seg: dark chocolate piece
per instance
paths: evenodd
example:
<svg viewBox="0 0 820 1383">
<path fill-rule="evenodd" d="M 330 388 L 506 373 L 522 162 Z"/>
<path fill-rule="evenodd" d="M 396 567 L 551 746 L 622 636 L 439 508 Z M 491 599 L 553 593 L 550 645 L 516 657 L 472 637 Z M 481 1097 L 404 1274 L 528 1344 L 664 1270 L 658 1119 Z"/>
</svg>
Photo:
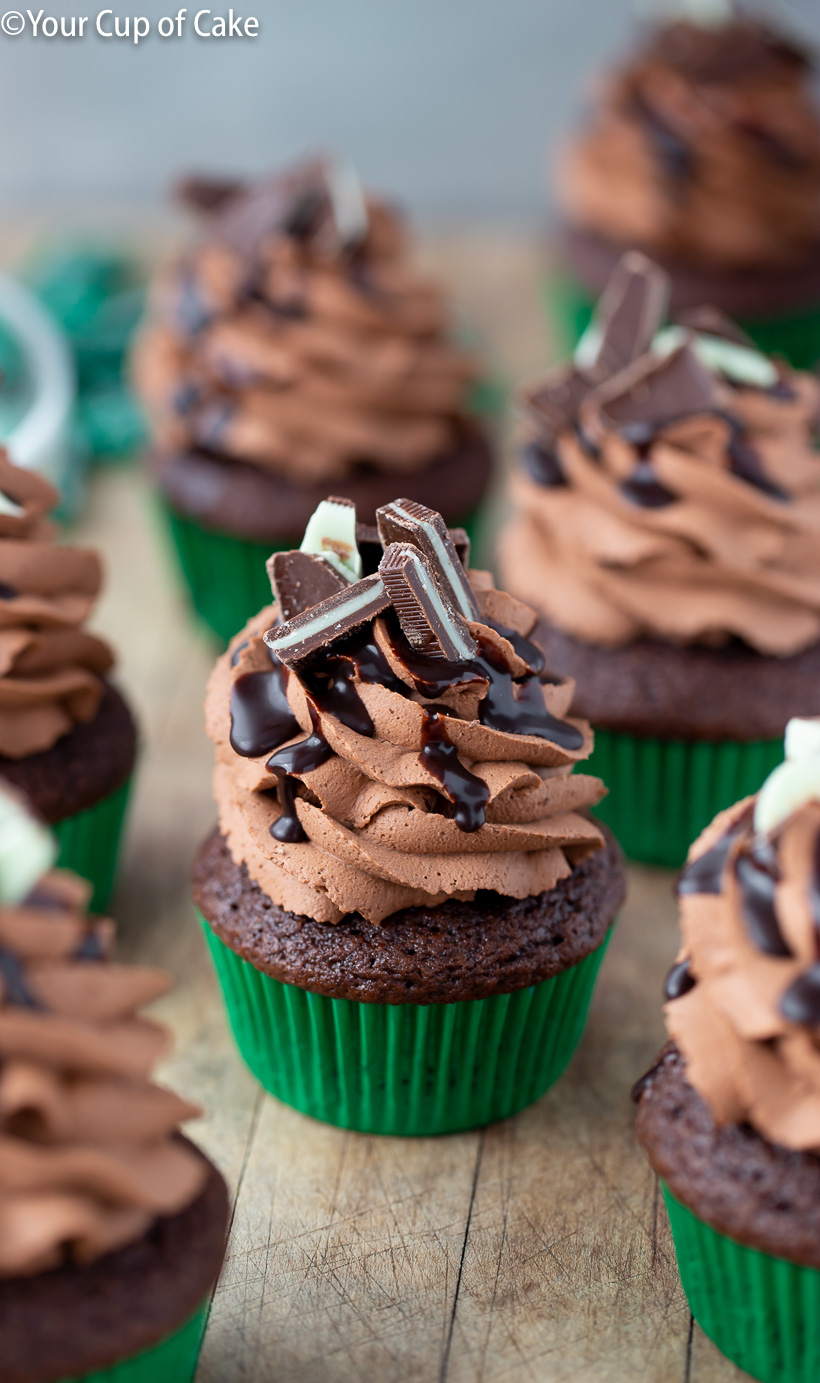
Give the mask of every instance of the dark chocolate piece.
<svg viewBox="0 0 820 1383">
<path fill-rule="evenodd" d="M 647 352 L 665 317 L 669 292 L 669 279 L 665 272 L 639 252 L 634 251 L 625 255 L 616 268 L 599 303 L 595 320 L 601 331 L 601 340 L 594 365 L 594 372 L 597 377 L 608 377 L 622 369 Z"/>
<path fill-rule="evenodd" d="M 683 345 L 659 361 L 652 357 L 646 364 L 640 363 L 633 372 L 626 372 L 610 385 L 604 385 L 594 393 L 605 418 L 618 429 L 633 422 L 660 428 L 680 418 L 716 411 L 717 395 L 715 381 L 688 345 Z"/>
<path fill-rule="evenodd" d="M 539 425 L 546 430 L 547 437 L 552 440 L 574 423 L 581 404 L 590 390 L 590 380 L 571 363 L 554 370 L 548 378 L 533 389 L 523 394 L 523 402 Z"/>
<path fill-rule="evenodd" d="M 727 341 L 754 350 L 758 349 L 752 339 L 736 323 L 729 315 L 714 307 L 705 306 L 685 309 L 676 315 L 676 323 L 697 333 L 714 336 Z"/>
<path fill-rule="evenodd" d="M 449 587 L 436 580 L 437 574 L 420 548 L 409 543 L 395 542 L 387 546 L 379 568 L 380 573 L 404 632 L 410 643 L 424 654 L 441 657 L 452 663 L 465 663 L 475 656 L 476 645 L 459 612 L 451 602 Z"/>
<path fill-rule="evenodd" d="M 276 552 L 267 560 L 266 567 L 274 596 L 278 603 L 283 621 L 287 621 L 347 587 L 348 583 L 338 570 L 323 558 L 296 550 Z"/>
<path fill-rule="evenodd" d="M 393 543 L 413 545 L 421 551 L 440 588 L 447 593 L 456 609 L 465 620 L 480 620 L 480 610 L 465 571 L 459 559 L 448 530 L 440 514 L 424 505 L 408 499 L 398 499 L 377 510 L 377 523 L 385 547 Z"/>
<path fill-rule="evenodd" d="M 483 780 L 469 771 L 461 762 L 455 747 L 447 735 L 446 718 L 433 711 L 427 710 L 422 727 L 422 747 L 419 754 L 420 763 L 440 782 L 444 794 L 454 807 L 453 817 L 459 829 L 467 833 L 476 832 L 485 822 L 485 810 L 489 795 L 489 789 Z"/>
<path fill-rule="evenodd" d="M 269 629 L 264 636 L 266 642 L 283 663 L 291 665 L 330 645 L 376 617 L 391 603 L 382 577 L 377 574 L 350 584 L 336 594 L 283 624 Z"/>
</svg>

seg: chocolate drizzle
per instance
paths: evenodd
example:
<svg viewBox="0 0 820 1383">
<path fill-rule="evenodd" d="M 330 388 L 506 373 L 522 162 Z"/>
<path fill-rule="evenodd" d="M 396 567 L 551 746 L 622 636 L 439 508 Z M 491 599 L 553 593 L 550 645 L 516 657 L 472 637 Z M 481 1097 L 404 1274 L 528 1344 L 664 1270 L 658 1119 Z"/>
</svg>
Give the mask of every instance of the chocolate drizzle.
<svg viewBox="0 0 820 1383">
<path fill-rule="evenodd" d="M 779 869 L 775 848 L 769 840 L 756 838 L 739 854 L 735 863 L 735 873 L 740 891 L 742 917 L 751 940 L 764 953 L 775 956 L 790 957 L 792 953 L 783 936 L 775 909 L 775 893 L 779 877 Z"/>
<path fill-rule="evenodd" d="M 772 498 L 784 502 L 790 500 L 790 495 L 766 475 L 759 452 L 747 441 L 747 430 L 743 423 L 731 413 L 721 412 L 719 416 L 727 423 L 730 429 L 730 436 L 727 448 L 731 472 L 736 476 Z"/>
<path fill-rule="evenodd" d="M 633 96 L 634 109 L 645 129 L 653 152 L 662 171 L 673 186 L 681 187 L 691 179 L 695 163 L 695 154 L 692 148 L 660 115 L 641 93 L 634 91 Z"/>
<path fill-rule="evenodd" d="M 637 462 L 632 473 L 620 486 L 620 491 L 624 497 L 643 508 L 653 509 L 664 507 L 676 501 L 676 497 L 658 478 L 650 460 L 641 458 Z"/>
<path fill-rule="evenodd" d="M 444 794 L 454 806 L 454 819 L 459 829 L 467 833 L 476 832 L 485 822 L 485 810 L 489 795 L 489 789 L 482 779 L 470 772 L 460 761 L 455 747 L 449 739 L 445 720 L 438 712 L 427 710 L 422 727 L 422 745 L 419 758 L 424 767 L 441 783 Z"/>
<path fill-rule="evenodd" d="M 529 476 L 537 483 L 548 488 L 566 486 L 567 481 L 555 450 L 547 447 L 536 441 L 530 441 L 523 449 L 521 455 L 521 464 Z"/>
<path fill-rule="evenodd" d="M 483 725 L 504 733 L 533 736 L 549 740 L 570 752 L 580 749 L 583 744 L 583 735 L 579 729 L 553 716 L 545 707 L 540 683 L 537 676 L 530 676 L 516 683 L 488 641 L 479 638 L 479 656 L 473 663 L 487 678 L 489 684 L 487 692 L 479 706 L 479 720 Z"/>
<path fill-rule="evenodd" d="M 664 996 L 667 1001 L 672 1001 L 682 997 L 695 987 L 696 981 L 691 972 L 690 961 L 687 957 L 672 966 L 666 977 L 664 984 Z"/>
<path fill-rule="evenodd" d="M 753 805 L 749 804 L 737 819 L 708 851 L 689 862 L 682 870 L 678 879 L 676 892 L 679 897 L 693 894 L 716 895 L 721 892 L 724 868 L 733 842 L 747 829 L 753 819 Z"/>
<path fill-rule="evenodd" d="M 545 666 L 545 658 L 540 648 L 516 630 L 492 619 L 486 618 L 482 621 L 502 636 L 510 643 L 514 651 L 529 667 L 534 674 L 542 672 Z"/>
<path fill-rule="evenodd" d="M 31 992 L 26 982 L 21 962 L 17 956 L 4 948 L 0 948 L 0 981 L 2 985 L 0 996 L 1 1003 L 38 1010 L 44 1008 Z"/>
<path fill-rule="evenodd" d="M 796 978 L 783 994 L 780 1004 L 780 1012 L 788 1021 L 802 1025 L 815 1027 L 820 1026 L 820 961 Z"/>
<path fill-rule="evenodd" d="M 288 704 L 286 690 L 288 672 L 278 661 L 273 662 L 270 670 L 242 673 L 232 684 L 230 702 L 231 727 L 230 742 L 235 752 L 241 756 L 254 758 L 276 749 L 299 732 L 300 727 Z"/>
</svg>

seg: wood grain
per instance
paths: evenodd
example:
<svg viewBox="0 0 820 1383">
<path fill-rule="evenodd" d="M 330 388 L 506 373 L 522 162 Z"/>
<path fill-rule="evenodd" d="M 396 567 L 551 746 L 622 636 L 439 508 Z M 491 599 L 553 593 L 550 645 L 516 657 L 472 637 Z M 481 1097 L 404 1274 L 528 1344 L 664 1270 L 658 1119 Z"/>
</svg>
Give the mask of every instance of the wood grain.
<svg viewBox="0 0 820 1383">
<path fill-rule="evenodd" d="M 201 702 L 213 651 L 190 623 L 174 585 L 143 477 L 131 469 L 95 475 L 78 539 L 100 545 L 109 560 L 109 585 L 96 622 L 121 650 L 121 676 L 140 713 L 144 751 L 121 882 L 112 910 L 120 922 L 123 954 L 166 963 L 176 975 L 177 990 L 157 1007 L 176 1033 L 177 1048 L 163 1075 L 208 1110 L 193 1132 L 230 1179 L 236 1200 L 230 1254 L 214 1299 L 198 1377 L 201 1383 L 357 1383 L 361 1379 L 461 1383 L 562 1380 L 724 1383 L 742 1377 L 691 1324 L 656 1183 L 635 1143 L 629 1090 L 663 1042 L 659 988 L 678 944 L 670 874 L 633 869 L 628 903 L 604 965 L 587 1032 L 568 1074 L 536 1107 L 487 1131 L 438 1140 L 379 1139 L 341 1132 L 313 1123 L 262 1095 L 233 1050 L 188 897 L 188 869 L 195 846 L 212 820 L 209 746 L 202 731 Z M 427 259 L 447 273 L 470 319 L 479 326 L 504 377 L 517 380 L 541 368 L 547 356 L 536 295 L 540 257 L 537 244 L 507 235 L 460 234 L 428 244 Z"/>
</svg>

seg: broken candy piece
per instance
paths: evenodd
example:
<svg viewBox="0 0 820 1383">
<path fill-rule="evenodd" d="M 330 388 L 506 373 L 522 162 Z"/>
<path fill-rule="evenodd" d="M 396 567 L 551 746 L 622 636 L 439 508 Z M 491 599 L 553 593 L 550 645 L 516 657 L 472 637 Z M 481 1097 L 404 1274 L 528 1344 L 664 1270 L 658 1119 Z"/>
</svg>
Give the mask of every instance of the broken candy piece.
<svg viewBox="0 0 820 1383">
<path fill-rule="evenodd" d="M 323 557 L 315 556 L 299 550 L 273 553 L 266 565 L 274 596 L 278 603 L 282 620 L 287 621 L 347 587 L 349 583 L 342 574 Z"/>
<path fill-rule="evenodd" d="M 379 529 L 385 548 L 390 544 L 410 544 L 422 552 L 440 590 L 448 593 L 456 609 L 466 621 L 481 619 L 477 601 L 444 521 L 437 512 L 411 500 L 399 499 L 379 508 L 376 515 Z"/>
<path fill-rule="evenodd" d="M 362 564 L 356 540 L 356 512 L 353 502 L 344 498 L 330 497 L 320 503 L 308 522 L 300 549 L 302 552 L 323 557 L 349 581 L 356 581 L 362 576 Z"/>
<path fill-rule="evenodd" d="M 348 585 L 333 595 L 281 625 L 274 626 L 264 634 L 264 640 L 283 663 L 289 666 L 330 645 L 378 615 L 391 603 L 382 577 L 377 574 Z"/>
<path fill-rule="evenodd" d="M 379 570 L 404 633 L 410 643 L 421 652 L 457 663 L 469 661 L 476 655 L 477 647 L 463 619 L 451 602 L 447 588 L 440 585 L 425 555 L 415 545 L 408 543 L 395 543 L 387 545 Z"/>
</svg>

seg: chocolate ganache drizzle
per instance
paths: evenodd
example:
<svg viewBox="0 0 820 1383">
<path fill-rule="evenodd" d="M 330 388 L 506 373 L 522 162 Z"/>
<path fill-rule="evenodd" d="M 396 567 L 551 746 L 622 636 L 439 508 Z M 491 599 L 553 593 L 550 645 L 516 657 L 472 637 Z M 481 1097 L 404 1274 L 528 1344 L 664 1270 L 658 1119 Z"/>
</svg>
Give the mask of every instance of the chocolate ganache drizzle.
<svg viewBox="0 0 820 1383">
<path fill-rule="evenodd" d="M 600 781 L 571 770 L 592 751 L 592 735 L 586 723 L 568 718 L 573 685 L 542 680 L 543 654 L 529 638 L 535 613 L 494 586 L 487 572 L 466 571 L 438 514 L 405 500 L 378 511 L 384 552 L 378 568 L 314 604 L 307 589 L 302 608 L 276 624 L 277 606 L 269 607 L 247 626 L 215 668 L 209 687 L 206 723 L 216 746 L 215 788 L 221 827 L 234 857 L 280 906 L 330 923 L 354 912 L 376 922 L 405 907 L 473 896 L 479 888 L 522 898 L 550 888 L 603 840 L 597 827 L 583 813 L 602 797 Z M 278 556 L 278 580 L 286 578 Z"/>
<path fill-rule="evenodd" d="M 759 794 L 721 814 L 693 846 L 679 883 L 683 948 L 666 982 L 667 1029 L 686 1060 L 687 1078 L 709 1104 L 717 1125 L 747 1122 L 769 1139 L 788 1148 L 820 1152 L 820 722 L 789 722 L 786 762 L 774 771 Z M 794 725 L 803 733 L 796 751 L 789 744 Z"/>
<path fill-rule="evenodd" d="M 269 181 L 231 191 L 218 203 L 202 242 L 159 282 L 135 353 L 134 374 L 162 454 L 199 449 L 245 462 L 304 484 L 344 477 L 365 463 L 399 474 L 421 469 L 452 446 L 464 428 L 469 390 L 477 375 L 476 362 L 453 342 L 443 292 L 414 269 L 400 218 L 386 204 L 364 195 L 349 170 L 311 161 Z"/>
<path fill-rule="evenodd" d="M 791 371 L 763 357 L 721 314 L 704 308 L 679 326 L 662 330 L 668 286 L 665 275 L 641 255 L 628 254 L 619 265 L 572 363 L 559 368 L 524 394 L 523 463 L 512 486 L 519 511 L 500 537 L 500 566 L 506 588 L 538 608 L 553 624 L 592 644 L 618 646 L 646 636 L 678 643 L 720 644 L 735 637 L 764 655 L 792 656 L 820 640 L 820 455 L 816 445 L 820 407 L 820 387 L 815 377 Z"/>
</svg>

